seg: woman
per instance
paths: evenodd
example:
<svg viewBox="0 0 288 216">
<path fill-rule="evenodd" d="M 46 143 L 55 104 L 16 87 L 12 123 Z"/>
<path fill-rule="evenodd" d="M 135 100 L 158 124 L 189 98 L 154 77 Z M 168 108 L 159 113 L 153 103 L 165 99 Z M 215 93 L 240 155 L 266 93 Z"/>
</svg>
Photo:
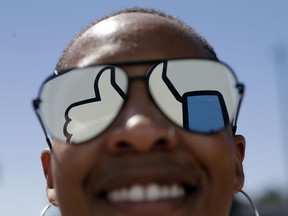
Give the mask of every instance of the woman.
<svg viewBox="0 0 288 216">
<path fill-rule="evenodd" d="M 44 130 L 49 147 L 43 151 L 41 156 L 44 173 L 47 181 L 47 195 L 51 204 L 59 207 L 62 216 L 97 215 L 158 215 L 175 216 L 202 215 L 224 216 L 229 214 L 234 194 L 242 191 L 244 180 L 242 163 L 245 152 L 245 138 L 236 134 L 237 117 L 244 91 L 244 85 L 239 82 L 230 67 L 220 61 L 210 45 L 191 28 L 179 20 L 157 11 L 135 8 L 118 12 L 95 22 L 79 34 L 66 49 L 57 65 L 56 72 L 46 80 L 42 86 L 38 97 L 34 102 L 34 108 Z M 51 136 L 51 142 L 47 134 Z"/>
</svg>

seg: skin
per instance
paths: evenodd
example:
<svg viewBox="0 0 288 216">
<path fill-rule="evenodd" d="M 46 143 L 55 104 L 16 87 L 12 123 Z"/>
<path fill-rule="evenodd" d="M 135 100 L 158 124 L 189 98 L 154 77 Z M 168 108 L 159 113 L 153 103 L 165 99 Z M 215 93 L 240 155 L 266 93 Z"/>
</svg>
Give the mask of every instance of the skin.
<svg viewBox="0 0 288 216">
<path fill-rule="evenodd" d="M 245 150 L 245 139 L 239 135 L 233 136 L 229 127 L 216 134 L 210 135 L 202 135 L 190 133 L 176 126 L 165 118 L 149 98 L 145 82 L 138 80 L 131 83 L 128 100 L 115 121 L 105 132 L 93 140 L 80 145 L 72 145 L 53 141 L 53 150 L 43 150 L 41 158 L 44 172 L 47 182 L 47 192 L 50 202 L 60 207 L 62 216 L 96 215 L 115 216 L 142 216 L 147 215 L 186 216 L 191 215 L 212 216 L 223 216 L 229 214 L 233 195 L 243 187 L 244 179 L 242 164 Z M 213 58 L 210 54 L 195 38 L 168 19 L 154 15 L 138 13 L 130 13 L 118 15 L 104 20 L 88 29 L 72 46 L 63 64 L 63 68 L 82 67 L 102 63 L 152 59 L 190 57 L 205 58 Z M 94 196 L 98 191 L 103 189 L 107 190 L 136 183 L 145 185 L 151 182 L 163 183 L 180 182 L 184 180 L 192 184 L 198 189 L 192 195 L 179 199 L 154 202 L 128 203 L 109 203 Z M 123 67 L 130 76 L 145 75 L 150 65 L 131 65 Z"/>
</svg>

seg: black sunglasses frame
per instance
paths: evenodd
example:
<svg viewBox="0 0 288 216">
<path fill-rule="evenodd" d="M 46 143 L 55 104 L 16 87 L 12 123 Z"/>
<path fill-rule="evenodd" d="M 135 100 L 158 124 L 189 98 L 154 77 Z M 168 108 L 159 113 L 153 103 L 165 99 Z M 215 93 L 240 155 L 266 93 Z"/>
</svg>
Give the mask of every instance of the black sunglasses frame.
<svg viewBox="0 0 288 216">
<path fill-rule="evenodd" d="M 170 60 L 202 60 L 213 61 L 223 65 L 229 69 L 235 79 L 236 83 L 235 89 L 237 88 L 239 96 L 238 106 L 237 106 L 236 110 L 232 124 L 232 132 L 235 136 L 237 128 L 237 124 L 240 108 L 243 100 L 245 88 L 244 84 L 239 82 L 235 73 L 229 65 L 221 61 L 216 60 L 212 59 L 198 58 L 175 58 L 171 59 L 159 59 L 138 61 L 134 61 L 120 62 L 97 64 L 88 66 L 83 68 L 88 68 L 98 66 L 103 66 L 103 68 L 112 67 L 119 67 L 129 65 L 143 65 L 147 64 L 151 65 L 147 72 L 147 76 L 135 76 L 131 77 L 127 76 L 128 78 L 128 87 L 127 94 L 129 91 L 130 83 L 135 80 L 142 80 L 146 82 L 148 88 L 148 80 L 151 72 L 159 63 L 164 63 L 164 67 L 167 67 L 167 62 Z M 72 71 L 76 69 L 81 69 L 82 68 L 71 68 L 63 70 L 58 72 L 56 71 L 52 74 L 47 77 L 41 85 L 36 98 L 32 100 L 32 105 L 37 118 L 44 133 L 45 139 L 50 149 L 52 149 L 52 145 L 47 131 L 41 118 L 39 111 L 40 106 L 41 102 L 40 96 L 45 84 L 52 80 Z M 168 118 L 158 106 L 151 95 L 150 91 L 148 91 L 150 98 L 155 105 L 166 118 L 176 126 L 186 130 L 185 127 L 181 127 Z M 102 132 L 93 138 L 97 137 L 108 129 L 106 127 Z M 178 95 L 174 95 L 178 101 L 180 99 Z M 121 108 L 119 109 L 119 113 L 125 103 L 125 100 Z M 114 119 L 109 125 L 108 127 L 113 123 Z M 167 84 L 169 85 L 169 81 L 168 79 Z M 123 93 L 122 96 L 123 98 Z M 127 96 L 128 98 L 128 93 Z"/>
</svg>

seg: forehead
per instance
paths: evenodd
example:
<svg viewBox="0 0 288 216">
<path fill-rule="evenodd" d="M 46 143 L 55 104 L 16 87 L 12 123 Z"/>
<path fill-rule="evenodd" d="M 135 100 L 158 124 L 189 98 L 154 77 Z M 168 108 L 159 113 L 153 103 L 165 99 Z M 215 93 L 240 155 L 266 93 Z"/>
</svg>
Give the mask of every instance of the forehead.
<svg viewBox="0 0 288 216">
<path fill-rule="evenodd" d="M 116 62 L 139 61 L 155 59 L 190 57 L 201 58 L 213 58 L 208 50 L 202 46 L 198 40 L 193 36 L 191 32 L 185 29 L 175 22 L 167 18 L 152 14 L 140 13 L 128 13 L 114 16 L 103 20 L 91 27 L 86 31 L 73 43 L 68 51 L 69 56 L 64 63 L 64 68 L 84 67 L 95 64 Z"/>
</svg>

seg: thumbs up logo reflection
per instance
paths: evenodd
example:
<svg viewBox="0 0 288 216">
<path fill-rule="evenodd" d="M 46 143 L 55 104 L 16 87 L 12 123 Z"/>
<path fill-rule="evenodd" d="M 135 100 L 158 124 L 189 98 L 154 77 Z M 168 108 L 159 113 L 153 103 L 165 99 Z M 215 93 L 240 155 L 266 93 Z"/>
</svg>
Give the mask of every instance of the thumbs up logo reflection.
<svg viewBox="0 0 288 216">
<path fill-rule="evenodd" d="M 121 107 L 126 96 L 125 92 L 127 87 L 127 80 L 126 76 L 123 71 L 122 73 L 117 73 L 117 79 L 119 75 L 119 77 L 122 82 L 121 87 L 116 83 L 115 71 L 115 67 L 111 66 L 107 66 L 98 73 L 94 83 L 95 97 L 83 100 L 72 104 L 66 109 L 65 116 L 66 121 L 64 125 L 63 132 L 67 139 L 67 142 L 72 143 L 82 142 L 90 139 L 94 136 L 102 132 L 113 120 Z"/>
</svg>

